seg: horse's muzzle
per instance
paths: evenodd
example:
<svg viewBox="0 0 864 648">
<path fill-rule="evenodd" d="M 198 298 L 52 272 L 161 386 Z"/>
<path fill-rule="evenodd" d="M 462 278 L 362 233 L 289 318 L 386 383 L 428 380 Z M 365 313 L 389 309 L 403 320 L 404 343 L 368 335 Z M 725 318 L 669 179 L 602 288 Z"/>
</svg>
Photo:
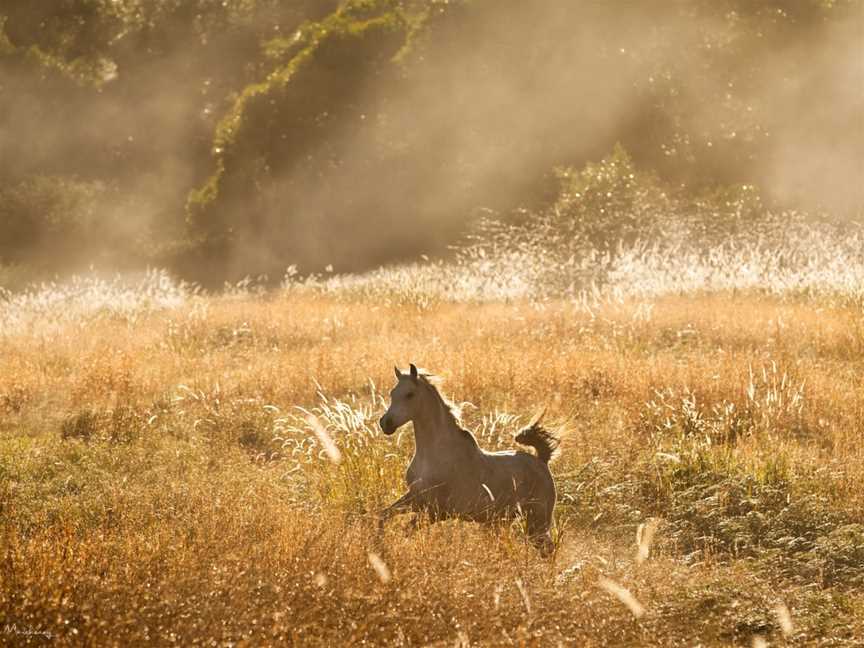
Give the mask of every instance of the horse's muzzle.
<svg viewBox="0 0 864 648">
<path fill-rule="evenodd" d="M 391 435 L 395 432 L 396 428 L 389 417 L 385 415 L 385 416 L 380 419 L 379 424 L 382 430 L 385 435 Z"/>
</svg>

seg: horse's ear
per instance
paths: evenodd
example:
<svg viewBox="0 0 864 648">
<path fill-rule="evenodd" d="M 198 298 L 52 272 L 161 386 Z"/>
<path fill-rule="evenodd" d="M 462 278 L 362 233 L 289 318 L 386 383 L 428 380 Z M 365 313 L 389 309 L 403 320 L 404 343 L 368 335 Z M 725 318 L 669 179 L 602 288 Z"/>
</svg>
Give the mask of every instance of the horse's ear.
<svg viewBox="0 0 864 648">
<path fill-rule="evenodd" d="M 412 363 L 410 365 L 410 375 L 412 379 L 416 381 L 418 378 L 418 371 L 416 366 Z"/>
<path fill-rule="evenodd" d="M 394 366 L 395 375 L 397 379 L 401 379 L 403 375 L 397 366 Z"/>
</svg>

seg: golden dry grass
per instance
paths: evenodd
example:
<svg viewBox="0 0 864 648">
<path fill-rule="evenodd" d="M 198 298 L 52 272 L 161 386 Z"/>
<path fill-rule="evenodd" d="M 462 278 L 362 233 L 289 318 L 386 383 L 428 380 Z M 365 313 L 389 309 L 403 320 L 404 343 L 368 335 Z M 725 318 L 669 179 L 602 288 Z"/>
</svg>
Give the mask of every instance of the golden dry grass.
<svg viewBox="0 0 864 648">
<path fill-rule="evenodd" d="M 281 642 L 321 645 L 748 645 L 759 635 L 778 645 L 859 645 L 864 639 L 864 409 L 864 314 L 858 309 L 726 294 L 659 298 L 650 303 L 610 302 L 590 310 L 564 302 L 407 305 L 291 291 L 278 295 L 196 299 L 178 309 L 129 317 L 105 316 L 6 334 L 0 342 L 0 641 L 12 645 L 129 645 L 147 640 L 163 645 L 258 645 Z M 411 449 L 410 434 L 384 439 L 374 427 L 396 363 L 412 361 L 441 373 L 452 400 L 465 402 L 465 423 L 487 447 L 506 447 L 519 424 L 544 405 L 565 436 L 553 468 L 559 491 L 555 558 L 546 561 L 525 544 L 518 525 L 497 530 L 451 521 L 410 532 L 403 520 L 392 523 L 379 543 L 369 514 L 398 495 Z M 299 406 L 315 414 L 341 449 L 342 463 L 330 463 Z M 654 532 L 650 553 L 636 541 L 641 523 Z M 645 610 L 637 619 L 627 595 Z"/>
</svg>

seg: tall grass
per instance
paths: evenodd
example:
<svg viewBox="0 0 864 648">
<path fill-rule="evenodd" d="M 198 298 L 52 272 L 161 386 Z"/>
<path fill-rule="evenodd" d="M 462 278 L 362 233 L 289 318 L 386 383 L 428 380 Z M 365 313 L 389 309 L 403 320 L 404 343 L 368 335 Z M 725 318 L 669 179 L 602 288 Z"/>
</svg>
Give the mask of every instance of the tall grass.
<svg viewBox="0 0 864 648">
<path fill-rule="evenodd" d="M 143 289 L 116 308 L 109 303 L 110 282 L 60 298 L 6 298 L 3 317 L 34 325 L 5 327 L 0 342 L 0 633 L 4 643 L 78 645 L 143 643 L 446 644 L 745 645 L 757 635 L 773 642 L 856 646 L 864 634 L 861 583 L 864 544 L 861 370 L 864 366 L 864 315 L 854 300 L 763 291 L 645 294 L 605 299 L 452 297 L 445 277 L 432 264 L 365 277 L 292 282 L 282 291 L 260 296 L 248 284 L 223 297 L 202 295 L 190 288 Z M 513 448 L 512 434 L 541 407 L 565 438 L 553 468 L 559 494 L 553 559 L 543 560 L 517 527 L 485 528 L 459 521 L 433 525 L 397 517 L 379 537 L 373 514 L 401 494 L 412 445 L 410 427 L 389 438 L 377 426 L 396 364 L 415 361 L 444 374 L 446 393 L 463 406 L 464 425 L 489 449 Z M 422 287 L 405 289 L 406 272 Z"/>
<path fill-rule="evenodd" d="M 288 290 L 309 289 L 326 294 L 427 305 L 438 302 L 574 299 L 589 304 L 609 299 L 644 298 L 695 292 L 750 292 L 784 298 L 808 299 L 858 305 L 864 304 L 864 238 L 859 228 L 814 224 L 792 217 L 778 235 L 766 236 L 762 231 L 721 237 L 708 245 L 691 233 L 678 231 L 665 238 L 641 239 L 609 249 L 601 249 L 571 240 L 557 247 L 541 235 L 544 230 L 533 230 L 530 235 L 499 226 L 476 243 L 459 249 L 452 260 L 384 268 L 362 275 L 307 278 L 301 281 L 289 272 L 283 284 Z"/>
</svg>

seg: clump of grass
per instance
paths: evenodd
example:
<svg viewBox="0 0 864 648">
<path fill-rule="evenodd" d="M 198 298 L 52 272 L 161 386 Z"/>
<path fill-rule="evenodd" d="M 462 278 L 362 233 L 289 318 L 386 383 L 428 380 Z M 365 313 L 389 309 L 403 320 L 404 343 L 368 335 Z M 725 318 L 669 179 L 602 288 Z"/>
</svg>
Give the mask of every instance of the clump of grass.
<svg viewBox="0 0 864 648">
<path fill-rule="evenodd" d="M 36 329 L 49 330 L 74 322 L 84 322 L 106 317 L 132 321 L 141 316 L 157 310 L 178 308 L 200 292 L 195 286 L 174 280 L 165 270 L 149 270 L 143 274 L 105 278 L 96 275 L 86 276 L 74 276 L 65 281 L 41 283 L 17 292 L 0 291 L 0 332 L 7 334 Z"/>
<path fill-rule="evenodd" d="M 383 508 L 385 501 L 405 485 L 402 474 L 407 464 L 407 442 L 404 431 L 397 435 L 395 447 L 384 441 L 378 426 L 383 397 L 371 383 L 367 397 L 350 392 L 344 399 L 328 396 L 319 389 L 318 404 L 311 408 L 300 408 L 274 420 L 274 442 L 280 443 L 285 458 L 296 466 L 292 469 L 303 492 L 328 506 L 334 506 L 346 513 L 361 514 Z M 340 457 L 337 463 L 325 445 L 328 440 L 334 444 Z"/>
<path fill-rule="evenodd" d="M 670 438 L 697 437 L 712 443 L 732 443 L 747 435 L 760 434 L 776 439 L 807 435 L 811 430 L 805 411 L 806 402 L 804 384 L 778 368 L 777 362 L 773 362 L 755 371 L 750 365 L 746 384 L 742 385 L 731 398 L 705 404 L 692 390 L 685 388 L 680 395 L 671 386 L 655 392 L 655 398 L 648 402 L 641 416 L 641 426 L 652 434 Z"/>
<path fill-rule="evenodd" d="M 98 431 L 98 416 L 90 410 L 86 410 L 70 416 L 64 420 L 61 429 L 61 437 L 64 439 L 75 439 L 89 440 Z"/>
<path fill-rule="evenodd" d="M 215 447 L 241 447 L 256 460 L 269 461 L 278 458 L 280 448 L 273 441 L 271 431 L 274 425 L 275 413 L 279 409 L 258 398 L 251 398 L 224 392 L 220 384 L 216 383 L 206 388 L 192 388 L 184 384 L 178 385 L 170 404 L 170 409 L 163 416 L 163 423 L 177 434 L 187 436 L 190 425 L 195 438 L 203 440 Z"/>
<path fill-rule="evenodd" d="M 107 441 L 113 443 L 128 443 L 137 439 L 146 426 L 145 420 L 141 412 L 132 407 L 122 405 L 111 409 L 102 411 L 90 409 L 86 409 L 66 417 L 61 424 L 60 435 L 63 440 L 78 439 L 86 441 L 97 440 Z"/>
<path fill-rule="evenodd" d="M 28 404 L 32 397 L 32 392 L 24 385 L 14 383 L 0 393 L 0 412 L 8 414 L 18 414 Z"/>
</svg>

